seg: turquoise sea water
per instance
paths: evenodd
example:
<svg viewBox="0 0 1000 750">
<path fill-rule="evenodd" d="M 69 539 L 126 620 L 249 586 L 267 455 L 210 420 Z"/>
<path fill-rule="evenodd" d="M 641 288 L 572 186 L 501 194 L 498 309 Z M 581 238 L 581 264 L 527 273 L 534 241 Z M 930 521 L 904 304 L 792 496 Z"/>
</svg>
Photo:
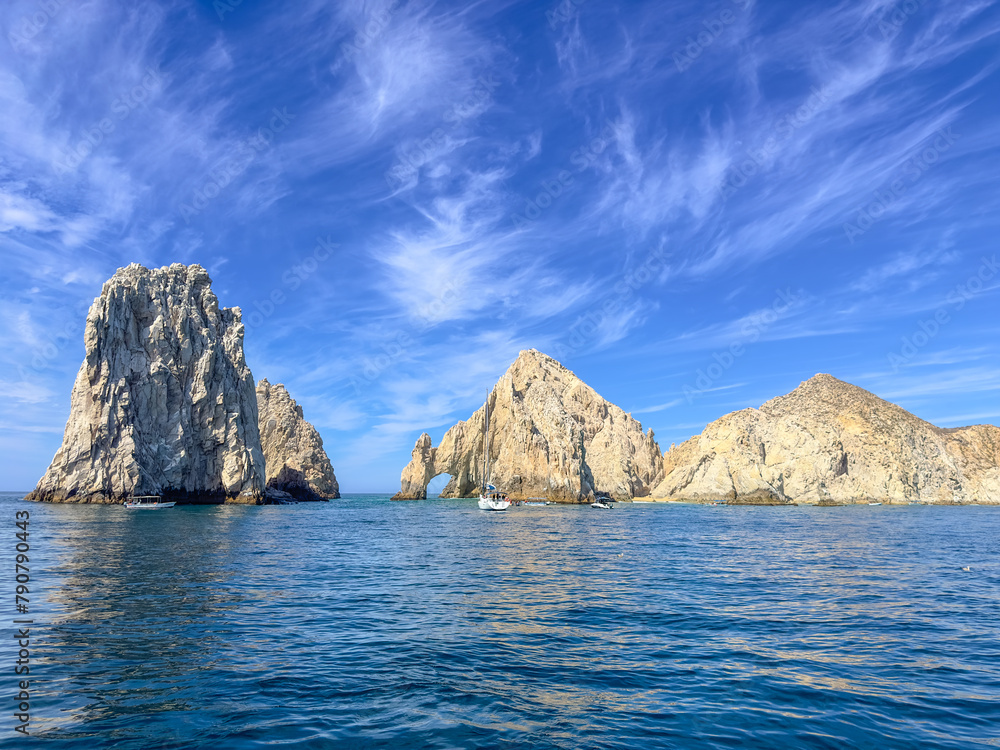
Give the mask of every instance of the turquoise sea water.
<svg viewBox="0 0 1000 750">
<path fill-rule="evenodd" d="M 143 748 L 341 747 L 346 748 L 629 748 L 674 747 L 956 748 L 1000 746 L 1000 509 L 923 507 L 763 508 L 623 504 L 610 511 L 568 506 L 524 507 L 489 515 L 465 500 L 390 503 L 386 497 L 356 496 L 329 503 L 279 507 L 181 507 L 166 511 L 128 511 L 120 507 L 27 504 L 8 494 L 0 498 L 0 513 L 8 523 L 5 629 L 13 618 L 14 511 L 30 510 L 32 654 L 31 731 L 45 746 Z M 5 646 L 0 669 L 5 707 L 0 745 L 29 747 L 13 730 L 14 652 Z"/>
</svg>

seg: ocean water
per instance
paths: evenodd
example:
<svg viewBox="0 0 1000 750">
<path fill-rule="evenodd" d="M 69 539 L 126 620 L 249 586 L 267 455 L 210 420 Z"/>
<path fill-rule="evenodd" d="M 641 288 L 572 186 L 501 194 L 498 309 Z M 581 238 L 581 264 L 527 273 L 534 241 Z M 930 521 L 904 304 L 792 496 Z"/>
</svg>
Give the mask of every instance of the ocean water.
<svg viewBox="0 0 1000 750">
<path fill-rule="evenodd" d="M 181 507 L 164 511 L 128 511 L 120 507 L 27 504 L 9 494 L 0 498 L 0 511 L 7 520 L 5 620 L 9 629 L 13 614 L 14 512 L 30 510 L 31 731 L 46 747 L 223 748 L 963 748 L 1000 746 L 1000 509 L 924 507 L 767 508 L 621 504 L 611 511 L 569 506 L 521 507 L 502 515 L 480 512 L 472 501 L 389 502 L 387 497 L 363 496 L 294 507 Z M 29 747 L 13 730 L 14 650 L 0 648 L 4 707 L 0 745 Z"/>
</svg>

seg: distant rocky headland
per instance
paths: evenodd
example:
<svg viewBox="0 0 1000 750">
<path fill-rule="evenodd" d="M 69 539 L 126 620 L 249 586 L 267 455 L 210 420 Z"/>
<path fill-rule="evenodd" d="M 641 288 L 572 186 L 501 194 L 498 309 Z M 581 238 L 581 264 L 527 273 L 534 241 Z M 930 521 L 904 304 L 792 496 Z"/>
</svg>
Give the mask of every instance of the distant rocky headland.
<svg viewBox="0 0 1000 750">
<path fill-rule="evenodd" d="M 990 424 L 943 430 L 862 389 L 825 374 L 816 375 L 791 392 L 759 407 L 731 413 L 708 425 L 703 433 L 661 454 L 651 431 L 644 433 L 641 425 L 618 407 L 604 400 L 571 372 L 545 354 L 524 350 L 489 396 L 491 419 L 491 481 L 514 498 L 542 497 L 563 502 L 586 502 L 602 492 L 622 501 L 636 498 L 749 505 L 811 504 L 828 506 L 863 503 L 1000 504 L 1000 429 Z M 436 449 L 427 433 L 421 435 L 401 476 L 401 489 L 394 499 L 422 499 L 430 479 L 444 472 L 452 477 L 441 496 L 462 497 L 474 494 L 481 483 L 485 406 L 447 431 Z"/>
<path fill-rule="evenodd" d="M 1000 427 L 981 425 L 951 429 L 941 429 L 864 390 L 826 374 L 818 374 L 786 395 L 774 399 L 757 408 L 737 411 L 710 423 L 703 432 L 664 454 L 664 478 L 652 492 L 653 497 L 700 501 L 760 502 L 772 504 L 791 502 L 828 505 L 873 502 L 898 503 L 1000 503 Z"/>
<path fill-rule="evenodd" d="M 256 388 L 243 351 L 244 328 L 239 308 L 220 308 L 208 274 L 202 266 L 177 264 L 153 270 L 134 264 L 115 272 L 89 310 L 85 334 L 85 358 L 75 381 L 62 446 L 28 500 L 58 502 L 115 503 L 136 495 L 155 495 L 181 503 L 263 503 L 272 498 L 316 499 L 339 496 L 337 481 L 318 435 L 283 387 L 263 382 Z"/>
</svg>

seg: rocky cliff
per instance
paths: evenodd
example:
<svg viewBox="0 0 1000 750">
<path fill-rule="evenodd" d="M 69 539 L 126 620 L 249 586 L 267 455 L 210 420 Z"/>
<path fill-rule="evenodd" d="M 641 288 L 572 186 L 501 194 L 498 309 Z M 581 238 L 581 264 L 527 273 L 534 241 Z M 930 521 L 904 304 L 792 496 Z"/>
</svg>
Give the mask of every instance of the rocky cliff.
<svg viewBox="0 0 1000 750">
<path fill-rule="evenodd" d="M 665 479 L 652 491 L 652 497 L 699 501 L 788 502 L 823 504 L 869 502 L 1000 503 L 1000 428 L 986 425 L 943 430 L 862 389 L 820 373 L 788 394 L 771 400 L 760 407 L 731 413 L 708 425 L 702 433 L 667 452 L 664 458 Z"/>
<path fill-rule="evenodd" d="M 29 499 L 68 502 L 116 502 L 130 495 L 157 495 L 183 502 L 261 502 L 264 494 L 264 465 L 258 429 L 257 403 L 252 376 L 243 356 L 243 328 L 239 308 L 220 309 L 207 272 L 199 265 L 177 265 L 151 270 L 134 263 L 115 272 L 89 310 L 85 333 L 85 358 L 74 384 L 62 446 Z"/>
<path fill-rule="evenodd" d="M 315 428 L 304 419 L 302 408 L 292 399 L 283 384 L 271 385 L 265 378 L 257 384 L 256 391 L 259 419 L 260 438 L 266 467 L 266 482 L 268 489 L 276 489 L 288 493 L 298 500 L 319 500 L 340 497 L 338 483 L 331 463 L 324 449 L 322 440 Z"/>
<path fill-rule="evenodd" d="M 662 457 L 652 432 L 644 433 L 639 422 L 603 398 L 557 361 L 535 350 L 522 351 L 488 396 L 490 415 L 490 481 L 513 498 L 543 497 L 564 502 L 580 502 L 592 498 L 595 492 L 606 492 L 619 499 L 646 495 L 662 475 Z M 449 429 L 436 449 L 427 433 L 418 438 L 411 461 L 402 473 L 401 490 L 394 499 L 424 499 L 428 482 L 440 473 L 452 475 L 442 497 L 468 497 L 477 494 L 482 480 L 486 403 L 468 419 Z"/>
</svg>

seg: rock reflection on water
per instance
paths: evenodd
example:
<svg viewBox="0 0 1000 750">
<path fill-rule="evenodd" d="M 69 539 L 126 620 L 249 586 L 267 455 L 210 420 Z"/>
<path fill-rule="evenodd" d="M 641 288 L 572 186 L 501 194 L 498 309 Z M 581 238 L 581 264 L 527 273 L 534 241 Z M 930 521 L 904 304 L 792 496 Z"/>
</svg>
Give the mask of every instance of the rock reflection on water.
<svg viewBox="0 0 1000 750">
<path fill-rule="evenodd" d="M 184 690 L 192 671 L 223 669 L 235 630 L 227 617 L 247 598 L 263 594 L 252 590 L 241 594 L 229 584 L 240 563 L 240 537 L 248 519 L 230 508 L 178 508 L 171 511 L 130 511 L 118 506 L 64 506 L 50 509 L 59 532 L 50 545 L 56 557 L 48 572 L 59 584 L 46 590 L 50 611 L 45 627 L 46 674 L 59 675 L 59 693 L 65 697 L 57 727 L 68 721 L 79 727 L 113 721 L 120 716 L 145 716 L 155 724 L 155 714 L 197 711 L 203 699 Z"/>
</svg>

